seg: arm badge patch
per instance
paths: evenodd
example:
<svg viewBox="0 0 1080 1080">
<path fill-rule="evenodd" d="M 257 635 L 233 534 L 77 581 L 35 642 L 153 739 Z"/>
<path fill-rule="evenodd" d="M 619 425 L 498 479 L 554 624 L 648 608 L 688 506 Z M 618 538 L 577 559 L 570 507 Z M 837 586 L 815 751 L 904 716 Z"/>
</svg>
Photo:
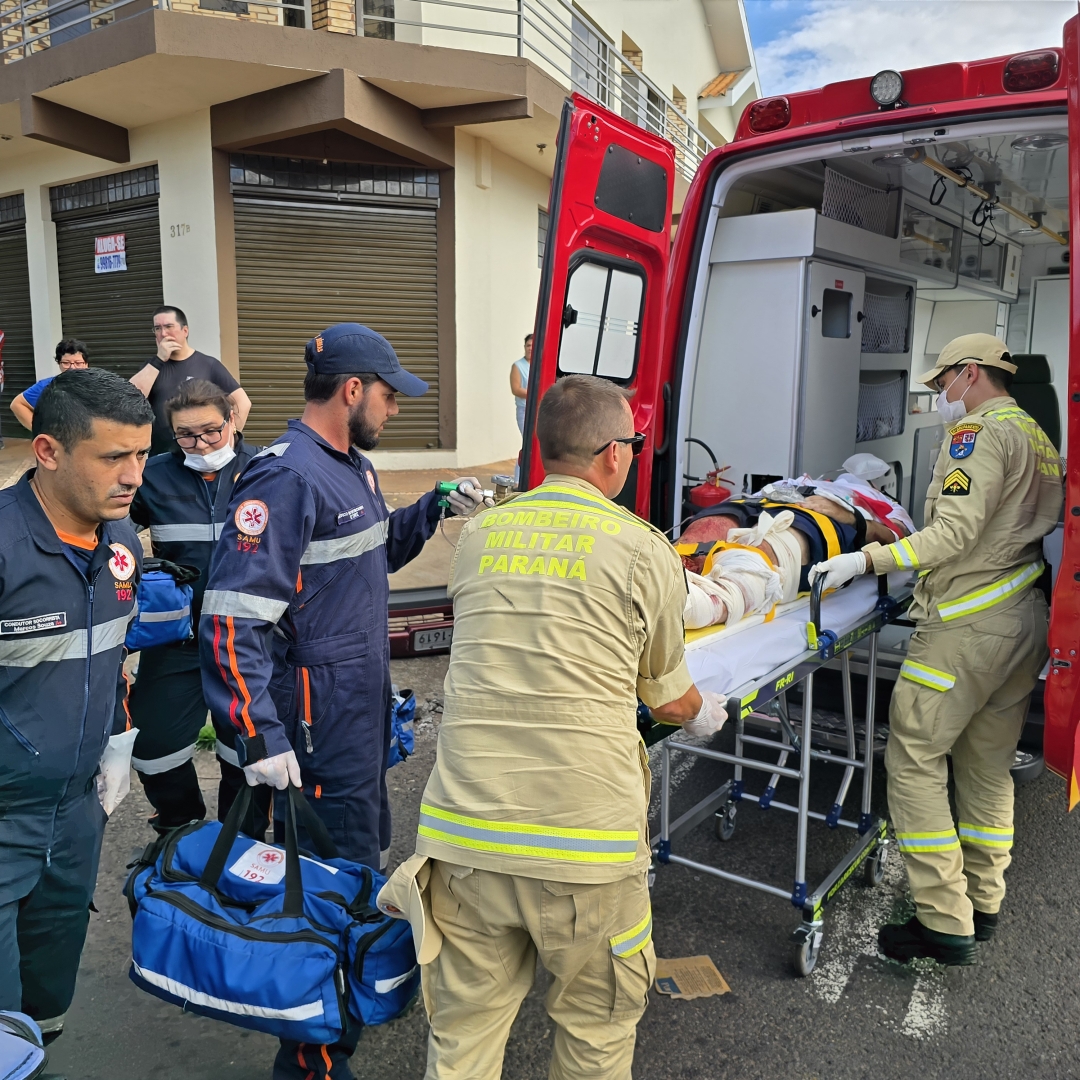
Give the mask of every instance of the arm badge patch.
<svg viewBox="0 0 1080 1080">
<path fill-rule="evenodd" d="M 943 481 L 942 495 L 959 496 L 965 496 L 969 494 L 972 479 L 961 469 L 957 468 L 948 474 Z"/>
</svg>

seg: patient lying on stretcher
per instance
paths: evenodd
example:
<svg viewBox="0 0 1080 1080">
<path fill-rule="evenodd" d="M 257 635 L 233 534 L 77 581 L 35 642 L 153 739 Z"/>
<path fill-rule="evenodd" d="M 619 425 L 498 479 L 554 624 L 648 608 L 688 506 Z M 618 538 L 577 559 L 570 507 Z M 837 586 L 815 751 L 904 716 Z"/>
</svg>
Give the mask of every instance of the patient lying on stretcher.
<svg viewBox="0 0 1080 1080">
<path fill-rule="evenodd" d="M 734 623 L 749 615 L 769 615 L 778 604 L 788 603 L 809 589 L 807 574 L 808 567 L 837 553 L 855 551 L 872 541 L 890 543 L 915 531 L 913 522 L 901 506 L 871 483 L 889 473 L 887 464 L 871 455 L 859 454 L 845 462 L 845 470 L 835 481 L 813 480 L 805 476 L 772 484 L 750 496 L 741 496 L 701 512 L 689 523 L 676 544 L 686 566 L 689 591 L 683 620 L 687 629 Z"/>
</svg>

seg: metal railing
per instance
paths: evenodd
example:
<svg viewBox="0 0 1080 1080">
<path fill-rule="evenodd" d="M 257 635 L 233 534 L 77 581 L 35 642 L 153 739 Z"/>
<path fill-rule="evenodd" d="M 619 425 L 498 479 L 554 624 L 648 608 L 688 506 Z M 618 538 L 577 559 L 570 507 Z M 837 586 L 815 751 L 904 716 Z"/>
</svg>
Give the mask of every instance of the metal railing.
<svg viewBox="0 0 1080 1080">
<path fill-rule="evenodd" d="M 532 60 L 556 80 L 674 144 L 677 167 L 689 180 L 713 144 L 687 116 L 684 103 L 677 103 L 642 72 L 633 59 L 624 55 L 572 4 L 564 0 L 490 0 L 486 4 L 458 0 L 357 0 L 359 32 L 371 36 L 515 55 Z"/>
<path fill-rule="evenodd" d="M 675 101 L 641 71 L 633 59 L 621 54 L 569 0 L 490 0 L 479 4 L 462 0 L 355 0 L 355 32 L 365 36 L 513 55 L 532 60 L 556 80 L 674 144 L 677 167 L 689 180 L 713 144 L 687 116 L 684 103 Z M 312 0 L 39 0 L 0 0 L 0 62 L 9 63 L 152 7 L 312 28 Z"/>
</svg>

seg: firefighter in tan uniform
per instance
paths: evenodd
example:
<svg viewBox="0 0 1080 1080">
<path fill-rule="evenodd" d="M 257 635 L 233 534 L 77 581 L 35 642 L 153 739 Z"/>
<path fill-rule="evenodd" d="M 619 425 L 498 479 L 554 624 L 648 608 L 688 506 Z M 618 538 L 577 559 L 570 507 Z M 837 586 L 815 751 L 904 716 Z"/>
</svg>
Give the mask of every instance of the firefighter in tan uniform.
<svg viewBox="0 0 1080 1080">
<path fill-rule="evenodd" d="M 990 940 L 996 928 L 1013 838 L 1013 781 L 1009 772 L 1031 693 L 1047 657 L 1048 606 L 1036 583 L 1043 573 L 1042 538 L 1055 528 L 1063 499 L 1060 458 L 1046 434 L 1007 393 L 1014 366 L 1003 342 L 987 333 L 957 337 L 940 352 L 937 366 L 918 380 L 940 391 L 937 405 L 948 430 L 928 491 L 923 530 L 887 546 L 876 544 L 815 566 L 813 573 L 828 572 L 827 586 L 836 586 L 863 572 L 883 573 L 909 569 L 920 574 L 909 616 L 917 623 L 892 699 L 886 761 L 890 813 L 916 905 L 916 915 L 906 924 L 881 927 L 878 943 L 886 956 L 902 962 L 926 955 L 949 965 L 974 963 L 976 940 Z M 948 801 L 946 754 L 952 752 L 957 818 L 955 825 Z"/>
<path fill-rule="evenodd" d="M 702 736 L 718 731 L 725 717 L 722 697 L 695 689 L 684 662 L 682 614 L 687 592 L 680 560 L 662 533 L 610 500 L 621 490 L 640 440 L 623 393 L 609 381 L 570 375 L 548 390 L 538 411 L 537 432 L 547 477 L 542 485 L 468 521 L 450 569 L 456 624 L 435 766 L 423 796 L 415 855 L 398 869 L 379 896 L 380 908 L 412 921 L 430 1022 L 427 1080 L 484 1080 L 500 1077 L 506 1040 L 519 1006 L 533 985 L 537 954 L 554 979 L 545 1004 L 556 1026 L 550 1078 L 630 1078 L 636 1028 L 655 969 L 647 875 L 650 858 L 647 823 L 650 777 L 647 755 L 635 724 L 639 696 L 658 719 Z"/>
</svg>

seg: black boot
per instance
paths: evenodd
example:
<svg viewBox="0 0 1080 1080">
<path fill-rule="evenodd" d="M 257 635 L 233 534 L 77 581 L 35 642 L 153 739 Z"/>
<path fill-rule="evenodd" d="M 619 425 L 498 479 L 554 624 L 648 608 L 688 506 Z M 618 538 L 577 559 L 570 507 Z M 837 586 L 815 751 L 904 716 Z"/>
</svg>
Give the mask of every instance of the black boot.
<svg viewBox="0 0 1080 1080">
<path fill-rule="evenodd" d="M 975 936 L 963 936 L 940 933 L 925 927 L 915 916 L 903 925 L 892 924 L 884 926 L 878 932 L 879 949 L 888 958 L 903 964 L 917 958 L 929 958 L 946 965 L 970 965 L 976 962 Z"/>
<path fill-rule="evenodd" d="M 999 913 L 986 913 L 974 910 L 973 914 L 974 924 L 974 936 L 976 941 L 983 942 L 991 940 L 994 936 L 998 925 Z"/>
</svg>

